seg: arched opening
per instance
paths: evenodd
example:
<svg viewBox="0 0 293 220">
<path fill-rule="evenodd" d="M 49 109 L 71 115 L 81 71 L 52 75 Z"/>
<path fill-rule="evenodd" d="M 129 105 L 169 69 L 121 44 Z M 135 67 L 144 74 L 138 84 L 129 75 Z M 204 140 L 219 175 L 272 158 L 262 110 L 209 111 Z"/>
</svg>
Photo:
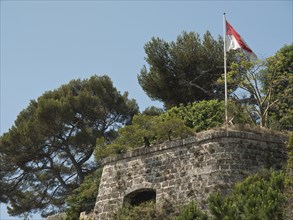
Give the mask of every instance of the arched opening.
<svg viewBox="0 0 293 220">
<path fill-rule="evenodd" d="M 146 188 L 142 189 L 139 189 L 134 191 L 130 193 L 124 197 L 123 205 L 128 204 L 132 206 L 137 206 L 141 204 L 141 203 L 153 201 L 154 202 L 156 202 L 156 191 L 153 189 Z"/>
</svg>

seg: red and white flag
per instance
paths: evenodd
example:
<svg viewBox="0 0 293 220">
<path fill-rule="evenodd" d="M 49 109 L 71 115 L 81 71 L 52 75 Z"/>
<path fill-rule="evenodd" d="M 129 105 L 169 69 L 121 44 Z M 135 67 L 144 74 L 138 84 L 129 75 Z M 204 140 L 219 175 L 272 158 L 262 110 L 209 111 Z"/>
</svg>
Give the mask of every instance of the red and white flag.
<svg viewBox="0 0 293 220">
<path fill-rule="evenodd" d="M 229 24 L 226 19 L 226 51 L 240 49 L 242 49 L 244 53 L 248 55 L 248 57 L 252 60 L 256 60 L 257 58 L 256 54 L 253 52 L 241 37 L 230 24 Z"/>
</svg>

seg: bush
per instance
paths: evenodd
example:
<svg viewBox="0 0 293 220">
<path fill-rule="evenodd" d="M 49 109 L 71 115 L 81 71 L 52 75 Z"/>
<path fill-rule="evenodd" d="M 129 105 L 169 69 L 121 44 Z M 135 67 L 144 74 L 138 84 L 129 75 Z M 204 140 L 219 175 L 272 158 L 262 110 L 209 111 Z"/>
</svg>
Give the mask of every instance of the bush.
<svg viewBox="0 0 293 220">
<path fill-rule="evenodd" d="M 238 184 L 236 184 L 231 194 L 225 197 L 217 193 L 210 195 L 209 200 L 209 210 L 212 215 L 212 219 L 217 220 L 229 219 L 234 220 L 242 220 L 253 219 L 257 220 L 270 219 L 283 219 L 284 193 L 283 195 L 285 176 L 283 172 L 270 171 L 266 170 L 254 175 L 250 176 L 242 182 Z"/>
<path fill-rule="evenodd" d="M 224 104 L 222 101 L 214 100 L 208 101 L 202 101 L 194 103 L 188 104 L 187 106 L 181 105 L 178 107 L 173 107 L 164 114 L 160 116 L 166 120 L 174 117 L 182 119 L 184 121 L 185 125 L 193 129 L 197 132 L 205 130 L 222 125 L 224 121 Z"/>
<path fill-rule="evenodd" d="M 158 211 L 157 213 L 156 206 L 156 205 L 154 201 L 148 201 L 150 202 L 145 202 L 137 206 L 132 206 L 128 204 L 123 207 L 124 208 L 119 209 L 119 211 L 114 214 L 114 218 L 112 219 L 119 220 L 156 220 L 167 219 L 162 217 Z"/>
<path fill-rule="evenodd" d="M 175 217 L 174 220 L 208 220 L 208 215 L 204 212 L 197 208 L 197 207 L 194 201 L 193 201 L 184 207 L 182 209 L 178 217 Z"/>
</svg>

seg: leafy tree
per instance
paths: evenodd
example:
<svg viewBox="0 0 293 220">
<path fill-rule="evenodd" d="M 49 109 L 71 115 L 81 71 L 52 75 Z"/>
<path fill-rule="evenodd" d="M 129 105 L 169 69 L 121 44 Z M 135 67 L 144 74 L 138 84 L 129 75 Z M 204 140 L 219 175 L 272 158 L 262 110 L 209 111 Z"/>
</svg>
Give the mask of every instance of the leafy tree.
<svg viewBox="0 0 293 220">
<path fill-rule="evenodd" d="M 146 58 L 149 68 L 144 66 L 138 76 L 139 83 L 148 96 L 155 100 L 162 101 L 168 109 L 169 108 L 181 104 L 185 105 L 192 102 L 218 98 L 223 96 L 223 86 L 219 87 L 216 82 L 223 72 L 223 41 L 220 36 L 216 41 L 207 30 L 202 41 L 199 35 L 193 32 L 189 33 L 185 32 L 177 38 L 177 41 L 169 43 L 160 38 L 152 38 L 145 46 Z M 230 57 L 227 62 L 230 63 Z"/>
<path fill-rule="evenodd" d="M 232 63 L 231 68 L 227 75 L 228 79 L 228 83 L 234 85 L 238 85 L 240 91 L 235 91 L 232 95 L 246 110 L 252 122 L 258 123 L 262 127 L 266 127 L 268 120 L 268 112 L 271 107 L 275 104 L 271 97 L 271 91 L 269 92 L 264 91 L 261 81 L 263 74 L 262 69 L 264 65 L 261 61 L 253 62 L 250 61 L 240 54 L 239 59 L 237 63 Z M 242 93 L 242 97 L 238 96 Z"/>
<path fill-rule="evenodd" d="M 113 131 L 130 121 L 132 117 L 137 111 L 136 101 L 127 99 L 127 93 L 121 95 L 113 85 L 109 77 L 105 76 L 94 76 L 89 79 L 83 80 L 74 80 L 53 91 L 46 92 L 36 100 L 32 100 L 27 108 L 20 113 L 11 129 L 0 137 L 0 164 L 9 164 L 0 168 L 1 179 L 0 185 L 4 187 L 5 191 L 1 189 L 1 201 L 10 203 L 9 214 L 16 215 L 32 211 L 41 211 L 44 216 L 57 209 L 63 207 L 65 200 L 84 180 L 86 176 L 96 170 L 97 166 L 91 159 L 96 143 L 96 138 L 103 137 L 110 141 L 113 137 Z"/>
<path fill-rule="evenodd" d="M 232 63 L 230 70 L 228 73 L 228 84 L 233 88 L 237 86 L 240 90 L 230 90 L 229 92 L 234 99 L 237 100 L 250 116 L 251 121 L 258 124 L 262 127 L 268 127 L 282 129 L 292 130 L 293 116 L 293 95 L 293 71 L 292 67 L 293 63 L 293 44 L 280 49 L 273 57 L 269 57 L 266 61 L 261 61 L 251 62 L 241 53 L 236 54 L 235 62 Z M 217 81 L 220 84 L 224 82 L 223 77 Z"/>
<path fill-rule="evenodd" d="M 263 171 L 263 172 L 250 176 L 242 182 L 238 184 L 236 184 L 231 194 L 225 197 L 222 196 L 218 193 L 212 194 L 209 198 L 209 210 L 212 215 L 212 219 L 219 220 L 234 220 L 242 220 L 253 219 L 257 220 L 270 219 L 283 219 L 283 211 L 284 197 L 283 193 L 284 187 L 285 176 L 283 172 L 269 171 Z"/>
<path fill-rule="evenodd" d="M 276 101 L 273 101 L 271 97 L 271 92 L 267 93 L 264 90 L 262 83 L 264 63 L 260 60 L 256 61 L 250 61 L 242 52 L 236 54 L 237 60 L 230 65 L 230 70 L 227 74 L 227 80 L 229 85 L 233 87 L 238 87 L 238 90 L 229 90 L 228 92 L 231 98 L 230 100 L 238 106 L 243 109 L 246 114 L 250 119 L 250 123 L 258 124 L 262 127 L 267 127 L 269 109 L 274 105 Z M 224 83 L 224 75 L 218 81 L 219 85 Z M 230 116 L 230 120 L 234 120 L 233 116 Z"/>
<path fill-rule="evenodd" d="M 271 94 L 271 98 L 276 104 L 270 109 L 269 114 L 270 118 L 269 122 L 271 127 L 280 129 L 293 130 L 293 66 L 293 44 L 283 46 L 274 56 L 267 58 L 266 67 L 264 71 L 263 81 L 264 89 L 267 93 Z"/>
</svg>

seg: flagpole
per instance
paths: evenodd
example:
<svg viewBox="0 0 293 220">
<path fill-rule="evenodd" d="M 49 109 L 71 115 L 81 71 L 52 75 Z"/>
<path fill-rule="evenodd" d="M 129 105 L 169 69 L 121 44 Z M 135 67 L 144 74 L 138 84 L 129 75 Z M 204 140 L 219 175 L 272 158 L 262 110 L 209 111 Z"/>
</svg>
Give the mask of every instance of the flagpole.
<svg viewBox="0 0 293 220">
<path fill-rule="evenodd" d="M 224 13 L 223 16 L 223 26 L 224 42 L 224 71 L 225 87 L 225 124 L 227 127 L 228 123 L 228 111 L 227 113 L 228 102 L 227 85 L 227 75 L 226 58 L 227 60 L 226 53 L 226 16 L 225 18 L 226 13 Z"/>
</svg>

